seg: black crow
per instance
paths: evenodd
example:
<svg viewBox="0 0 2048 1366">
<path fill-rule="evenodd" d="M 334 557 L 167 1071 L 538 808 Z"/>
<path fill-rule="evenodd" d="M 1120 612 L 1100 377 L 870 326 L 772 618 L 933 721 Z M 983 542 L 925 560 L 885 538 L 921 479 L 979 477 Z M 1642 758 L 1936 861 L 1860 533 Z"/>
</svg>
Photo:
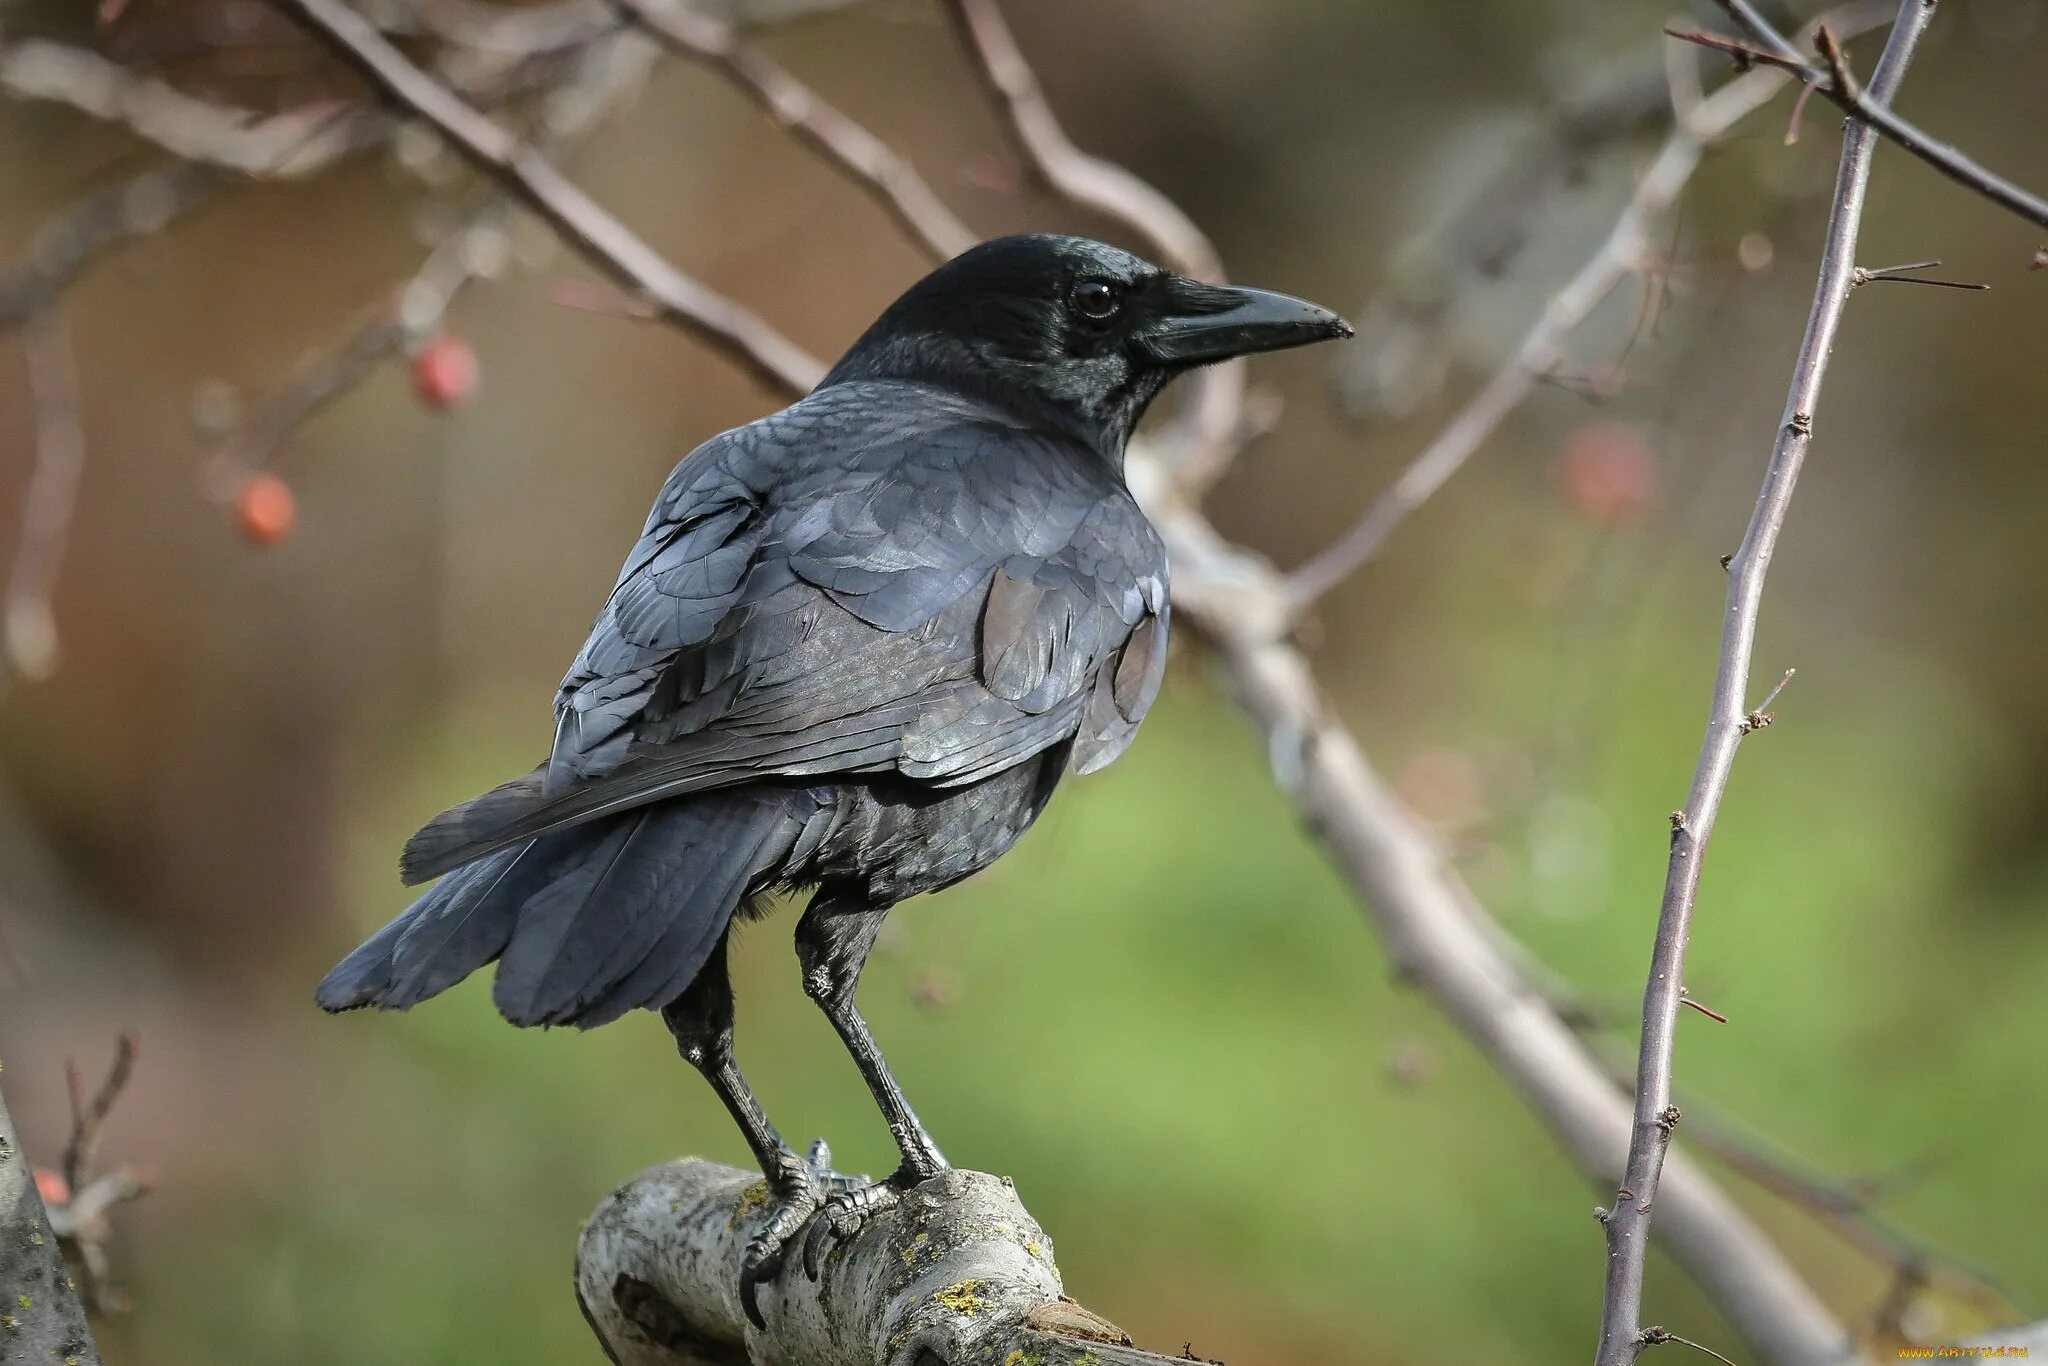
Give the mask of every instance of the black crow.
<svg viewBox="0 0 2048 1366">
<path fill-rule="evenodd" d="M 317 991 L 323 1009 L 410 1008 L 496 959 L 495 1004 L 513 1024 L 598 1026 L 639 1007 L 655 1008 L 737 1121 L 769 1181 L 773 1213 L 745 1257 L 741 1298 L 757 1324 L 756 1284 L 780 1271 L 790 1239 L 812 1219 L 804 1261 L 870 1211 L 947 1166 L 894 1080 L 854 1003 L 861 969 L 889 908 L 904 898 L 950 886 L 993 862 L 1027 830 L 1064 774 L 1093 772 L 1122 753 L 1159 688 L 1166 659 L 1169 572 L 1161 542 L 1124 486 L 1125 443 L 1150 401 L 1180 372 L 1229 357 L 1350 335 L 1336 314 L 1284 294 L 1198 283 L 1086 238 L 1023 234 L 981 244 L 933 271 L 888 308 L 805 399 L 699 446 L 670 475 L 585 645 L 558 690 L 553 750 L 540 768 L 433 819 L 405 847 L 405 881 L 443 880 L 331 972 Z M 734 1065 L 726 947 L 731 925 L 772 892 L 815 888 L 795 934 L 804 987 L 837 1028 L 886 1118 L 903 1160 L 887 1180 L 860 1187 L 786 1147 Z"/>
</svg>

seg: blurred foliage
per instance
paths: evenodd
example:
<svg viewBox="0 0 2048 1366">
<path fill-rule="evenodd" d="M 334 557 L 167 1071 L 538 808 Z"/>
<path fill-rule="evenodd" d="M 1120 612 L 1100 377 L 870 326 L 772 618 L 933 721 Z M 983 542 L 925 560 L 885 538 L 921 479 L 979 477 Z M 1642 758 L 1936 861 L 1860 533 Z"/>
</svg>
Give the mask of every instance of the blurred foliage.
<svg viewBox="0 0 2048 1366">
<path fill-rule="evenodd" d="M 543 234 L 514 234 L 525 270 L 472 294 L 453 318 L 482 366 L 476 403 L 454 414 L 423 409 L 395 366 L 300 433 L 285 462 L 301 524 L 282 546 L 252 551 L 196 492 L 192 395 L 209 380 L 258 396 L 411 270 L 428 199 L 411 177 L 371 166 L 304 189 L 252 192 L 106 264 L 66 301 L 88 400 L 86 495 L 58 602 L 65 668 L 0 700 L 0 873 L 0 1026 L 10 1097 L 32 1144 L 58 1141 L 62 1055 L 139 1026 L 142 1072 L 106 1143 L 164 1171 L 117 1249 L 138 1312 L 109 1331 L 109 1358 L 161 1366 L 595 1360 L 567 1275 L 577 1222 L 611 1184 L 682 1150 L 743 1161 L 739 1139 L 651 1018 L 585 1036 L 505 1029 L 478 980 L 409 1017 L 318 1018 L 309 986 L 335 957 L 404 905 L 392 855 L 424 815 L 529 765 L 546 741 L 546 698 L 662 473 L 682 450 L 765 403 L 721 361 L 667 331 L 552 306 Z M 1011 1174 L 1055 1239 L 1070 1289 L 1153 1346 L 1260 1363 L 1572 1360 L 1583 1355 L 1598 1305 L 1596 1202 L 1509 1091 L 1390 969 L 1355 908 L 1271 786 L 1261 753 L 1184 638 L 1164 703 L 1124 762 L 1065 791 L 1017 852 L 961 889 L 899 910 L 862 1000 L 924 1118 L 955 1161 Z M 1679 1100 L 1848 1177 L 1933 1162 L 1886 1210 L 2048 1302 L 2038 1219 L 2048 958 L 2041 468 L 2041 294 L 2026 232 L 1894 155 L 1881 158 L 1865 242 L 1873 263 L 1937 254 L 1991 295 L 1880 286 L 1857 295 L 1767 606 L 1758 674 L 1799 667 L 1772 728 L 1746 742 L 1712 852 L 1688 985 L 1731 1022 L 1683 1021 Z M 1815 110 L 1789 150 L 1778 105 L 1706 168 L 1673 228 L 1670 307 L 1631 347 L 1639 300 L 1622 297 L 1580 341 L 1586 370 L 1627 355 L 1627 386 L 1607 405 L 1547 390 L 1319 616 L 1315 657 L 1359 735 L 1498 917 L 1631 1039 L 1665 842 L 1703 721 L 1725 553 L 1747 512 L 1808 292 L 1834 121 Z M 1386 253 L 1481 181 L 1561 81 L 1652 33 L 1665 16 L 1635 7 L 1051 2 L 1010 7 L 1076 137 L 1153 177 L 1215 231 L 1237 275 L 1344 306 L 1388 288 Z M 662 245 L 823 352 L 845 341 L 920 264 L 877 215 L 699 71 L 673 66 L 575 164 L 578 177 Z M 1628 143 L 1548 204 L 1527 253 L 1460 301 L 1453 389 L 1414 418 L 1373 428 L 1339 418 L 1321 356 L 1277 357 L 1259 368 L 1288 407 L 1215 499 L 1224 530 L 1288 564 L 1312 552 L 1401 466 L 1590 244 L 1640 159 Z M 996 131 L 928 9 L 878 1 L 768 34 L 770 49 L 912 152 L 977 226 L 1088 226 L 1014 190 Z M 785 915 L 748 931 L 737 964 L 741 1060 L 789 1137 L 829 1136 L 843 1168 L 885 1167 L 888 1139 L 830 1030 L 798 992 Z M 1907 101 L 1912 115 L 2023 178 L 2048 104 L 2037 6 L 1982 0 L 1940 20 Z M 61 205 L 134 162 L 121 139 L 41 109 L 0 107 L 0 257 Z M 1795 1211 L 1736 1187 L 1844 1316 L 1866 1316 L 1888 1279 Z M 14 507 L 28 453 L 23 389 L 10 351 L 0 367 L 0 507 Z M 1667 1264 L 1652 1264 L 1653 1317 L 1725 1347 L 1726 1331 Z M 1980 1319 L 1938 1296 L 1920 1330 L 1941 1341 Z M 1767 267 L 1738 268 L 1737 241 L 1767 242 Z"/>
</svg>

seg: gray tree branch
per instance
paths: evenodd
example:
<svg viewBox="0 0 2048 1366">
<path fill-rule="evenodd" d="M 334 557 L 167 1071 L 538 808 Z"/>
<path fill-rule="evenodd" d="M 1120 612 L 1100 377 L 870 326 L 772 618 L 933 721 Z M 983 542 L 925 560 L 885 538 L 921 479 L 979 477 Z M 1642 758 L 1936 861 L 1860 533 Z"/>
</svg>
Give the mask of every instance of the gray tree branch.
<svg viewBox="0 0 2048 1366">
<path fill-rule="evenodd" d="M 858 1237 L 827 1258 L 817 1282 L 794 1269 L 763 1291 L 768 1328 L 754 1329 L 738 1303 L 739 1268 L 748 1241 L 765 1215 L 765 1185 L 759 1175 L 689 1157 L 644 1172 L 605 1198 L 586 1225 L 577 1251 L 576 1290 L 587 1319 L 614 1361 L 623 1366 L 1016 1366 L 1027 1360 L 1037 1366 L 1164 1366 L 1173 1359 L 1133 1349 L 1122 1331 L 1064 1299 L 1050 1241 L 1024 1208 L 1009 1182 L 987 1174 L 954 1170 L 921 1186 L 867 1223 Z"/>
</svg>

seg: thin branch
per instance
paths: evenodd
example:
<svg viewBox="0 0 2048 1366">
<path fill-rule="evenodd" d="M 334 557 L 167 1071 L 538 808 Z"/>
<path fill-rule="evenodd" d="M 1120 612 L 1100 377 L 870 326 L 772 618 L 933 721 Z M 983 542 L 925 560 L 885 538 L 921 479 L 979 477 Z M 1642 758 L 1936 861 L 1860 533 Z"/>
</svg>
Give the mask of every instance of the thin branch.
<svg viewBox="0 0 2048 1366">
<path fill-rule="evenodd" d="M 515 7 L 484 0 L 423 0 L 409 9 L 419 26 L 444 39 L 472 49 L 503 56 L 524 57 L 544 55 L 585 46 L 619 28 L 618 17 L 607 0 L 556 0 L 538 5 Z M 379 24 L 388 32 L 391 25 Z"/>
<path fill-rule="evenodd" d="M 76 507 L 85 460 L 85 448 L 75 369 L 68 339 L 56 313 L 45 311 L 33 315 L 22 329 L 34 421 L 34 465 L 27 488 L 9 576 L 0 592 L 0 684 L 12 673 L 32 680 L 47 677 L 55 668 L 60 647 L 51 598 Z"/>
<path fill-rule="evenodd" d="M 1532 116 L 1536 126 L 1498 154 L 1497 168 L 1441 218 L 1409 236 L 1389 254 L 1380 287 L 1357 314 L 1358 336 L 1333 362 L 1345 407 L 1356 416 L 1406 417 L 1434 397 L 1442 385 L 1448 358 L 1447 321 L 1462 291 L 1476 281 L 1501 275 L 1525 248 L 1553 197 L 1613 146 L 1669 119 L 1681 81 L 1696 86 L 1697 62 L 1689 48 L 1663 41 L 1597 72 Z"/>
<path fill-rule="evenodd" d="M 130 240 L 159 233 L 174 220 L 211 202 L 220 191 L 236 182 L 233 174 L 213 164 L 181 161 L 148 170 L 83 197 L 50 219 L 36 234 L 24 258 L 0 275 L 0 327 L 12 326 L 51 306 L 63 290 L 100 255 Z"/>
<path fill-rule="evenodd" d="M 948 5 L 984 83 L 995 98 L 1011 134 L 1030 167 L 1056 195 L 1072 205 L 1103 216 L 1137 234 L 1168 267 L 1197 279 L 1222 281 L 1222 262 L 1211 240 L 1175 202 L 1127 169 L 1081 150 L 1065 132 L 995 0 L 948 0 Z M 1226 471 L 1241 443 L 1247 369 L 1241 360 L 1206 368 L 1194 377 L 1173 447 L 1177 463 L 1174 496 L 1198 499 Z"/>
<path fill-rule="evenodd" d="M 419 68 L 342 0 L 273 0 L 278 7 L 299 22 L 388 97 L 435 128 L 455 150 L 526 203 L 595 266 L 651 298 L 667 319 L 741 357 L 753 375 L 774 387 L 807 389 L 822 376 L 825 367 L 760 317 L 678 270 L 537 152 L 457 96 L 448 86 Z"/>
<path fill-rule="evenodd" d="M 48 1207 L 50 1225 L 84 1272 L 86 1304 L 97 1314 L 115 1313 L 126 1307 L 125 1296 L 112 1284 L 107 1246 L 110 1233 L 108 1217 L 113 1208 L 147 1194 L 155 1186 L 155 1175 L 147 1168 L 125 1163 L 104 1174 L 98 1173 L 96 1160 L 100 1129 L 132 1077 L 138 1046 L 136 1034 L 126 1031 L 118 1037 L 115 1054 L 105 1078 L 88 1101 L 75 1060 L 66 1059 L 66 1078 L 73 1126 L 60 1163 L 66 1197 Z"/>
<path fill-rule="evenodd" d="M 1297 616 L 1368 561 L 1401 523 L 1454 476 L 1560 361 L 1566 340 L 1624 280 L 1641 272 L 1654 249 L 1652 235 L 1698 167 L 1706 149 L 1727 137 L 1733 128 L 1783 88 L 1786 79 L 1773 72 L 1753 71 L 1731 80 L 1704 99 L 1670 133 L 1601 246 L 1572 279 L 1554 294 L 1512 355 L 1341 537 L 1288 576 L 1289 611 Z"/>
<path fill-rule="evenodd" d="M 734 24 L 665 0 L 614 0 L 620 11 L 674 52 L 712 66 L 824 160 L 845 172 L 893 215 L 932 254 L 943 261 L 981 240 L 943 201 L 908 161 L 742 37 Z"/>
<path fill-rule="evenodd" d="M 1077 147 L 1061 124 L 995 0 L 948 0 L 948 7 L 978 63 L 977 71 L 995 97 L 1011 132 L 1032 168 L 1055 194 L 1070 204 L 1100 214 L 1137 232 L 1169 268 L 1198 279 L 1218 281 L 1224 276 L 1220 256 L 1210 239 L 1174 201 L 1128 170 Z"/>
<path fill-rule="evenodd" d="M 22 97 L 65 103 L 99 119 L 124 125 L 137 135 L 179 157 L 266 179 L 297 179 L 324 168 L 340 156 L 384 137 L 386 120 L 374 112 L 324 104 L 301 107 L 258 120 L 248 111 L 193 97 L 155 79 L 139 76 L 100 55 L 46 39 L 0 40 L 0 87 Z"/>
<path fill-rule="evenodd" d="M 1720 1361 L 1726 1366 L 1737 1366 L 1731 1359 L 1719 1352 L 1698 1342 L 1671 1332 L 1659 1326 L 1654 1325 L 1642 1330 L 1639 1341 L 1643 1348 L 1669 1343 L 1681 1345 Z"/>
<path fill-rule="evenodd" d="M 2001 1307 L 2030 1317 L 2035 1310 L 1995 1274 L 1961 1255 L 1914 1236 L 1892 1223 L 1877 1207 L 1878 1198 L 1903 1184 L 1906 1176 L 1845 1178 L 1815 1171 L 1763 1148 L 1688 1104 L 1686 1123 L 1687 1141 L 1712 1154 L 1749 1181 L 1816 1219 L 1872 1261 L 1890 1268 L 1898 1277 L 1929 1281 L 1938 1275 L 1946 1279 L 1952 1291 L 1988 1313 Z"/>
<path fill-rule="evenodd" d="M 100 1087 L 89 1102 L 85 1098 L 79 1072 L 74 1060 L 66 1060 L 67 1086 L 73 1125 L 62 1159 L 65 1178 L 74 1191 L 84 1189 L 94 1167 L 100 1128 L 132 1076 L 138 1050 L 138 1037 L 130 1030 L 118 1036 L 114 1058 Z"/>
<path fill-rule="evenodd" d="M 517 200 L 496 190 L 432 251 L 416 272 L 334 347 L 311 357 L 235 432 L 211 460 L 204 482 L 216 496 L 228 497 L 248 472 L 271 461 L 298 427 L 373 375 L 384 362 L 425 340 L 439 325 L 465 286 L 505 257 L 505 232 Z M 539 115 L 535 145 L 549 156 L 560 154 L 589 132 L 644 75 L 654 54 L 646 39 L 617 33 L 582 52 L 576 70 L 550 94 Z"/>
<path fill-rule="evenodd" d="M 1787 72 L 1867 126 L 1964 187 L 2039 226 L 2048 227 L 2048 202 L 1999 176 L 1954 147 L 1935 139 L 1893 112 L 1873 77 L 1871 90 L 1860 90 L 1847 77 L 1845 66 L 1839 72 L 1813 64 L 1745 0 L 1719 0 L 1725 10 L 1757 41 L 1754 46 L 1709 33 L 1668 29 L 1671 36 L 1732 55 L 1740 62 L 1768 65 Z M 1931 9 L 1934 0 L 1922 0 Z"/>
<path fill-rule="evenodd" d="M 1632 1134 L 1617 1203 L 1606 1224 L 1607 1266 L 1598 1366 L 1628 1366 L 1638 1350 L 1642 1290 L 1652 1212 L 1677 1113 L 1670 1100 L 1681 987 L 1703 856 L 1717 816 L 1736 750 L 1747 731 L 1749 675 L 1764 582 L 1807 449 L 1829 358 L 1852 286 L 1855 251 L 1876 136 L 1867 124 L 1845 128 L 1844 143 L 1814 301 L 1760 495 L 1741 546 L 1730 563 L 1727 607 L 1708 727 L 1685 806 L 1673 819 L 1669 863 L 1644 1003 Z M 1876 99 L 1892 99 L 1933 11 L 1927 0 L 1903 0 L 1871 84 Z"/>
</svg>

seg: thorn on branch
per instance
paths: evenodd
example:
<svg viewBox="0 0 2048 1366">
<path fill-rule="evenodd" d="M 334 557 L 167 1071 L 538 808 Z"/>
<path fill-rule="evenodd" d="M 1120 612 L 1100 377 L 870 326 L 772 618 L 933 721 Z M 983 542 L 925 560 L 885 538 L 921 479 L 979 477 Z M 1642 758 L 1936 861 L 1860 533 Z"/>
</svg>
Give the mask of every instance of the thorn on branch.
<svg viewBox="0 0 2048 1366">
<path fill-rule="evenodd" d="M 1642 1349 L 1669 1343 L 1685 1346 L 1712 1357 L 1728 1366 L 1736 1366 L 1733 1361 L 1719 1352 L 1702 1344 L 1670 1332 L 1657 1324 L 1643 1328 L 1636 1339 Z"/>
<path fill-rule="evenodd" d="M 1907 274 L 1911 272 L 1939 267 L 1942 263 L 1938 259 L 1879 268 L 1855 267 L 1851 274 L 1851 288 L 1871 283 L 1888 281 L 1899 283 L 1917 284 L 1974 291 L 1988 291 L 1991 287 L 1988 283 L 1948 280 Z"/>
<path fill-rule="evenodd" d="M 1720 1023 L 1725 1024 L 1729 1022 L 1727 1016 L 1708 1007 L 1690 996 L 1685 988 L 1681 988 L 1680 995 L 1680 1004 L 1688 1007 Z"/>
<path fill-rule="evenodd" d="M 1794 102 L 1783 141 L 1786 147 L 1797 145 L 1803 115 L 1815 88 L 1803 85 Z"/>
<path fill-rule="evenodd" d="M 1766 727 L 1774 721 L 1774 714 L 1768 711 L 1796 675 L 1796 667 L 1788 667 L 1755 709 L 1747 714 L 1743 726 L 1745 732 Z"/>
<path fill-rule="evenodd" d="M 1827 63 L 1834 91 L 1846 99 L 1853 101 L 1859 98 L 1859 91 L 1848 71 L 1846 53 L 1826 24 L 1817 26 L 1815 33 L 1815 43 Z"/>
</svg>

